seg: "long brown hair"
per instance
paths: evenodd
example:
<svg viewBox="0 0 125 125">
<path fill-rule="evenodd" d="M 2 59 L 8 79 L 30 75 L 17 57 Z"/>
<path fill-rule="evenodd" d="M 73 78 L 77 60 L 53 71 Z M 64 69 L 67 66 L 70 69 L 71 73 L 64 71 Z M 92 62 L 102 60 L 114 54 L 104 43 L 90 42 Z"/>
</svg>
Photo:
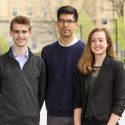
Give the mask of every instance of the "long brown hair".
<svg viewBox="0 0 125 125">
<path fill-rule="evenodd" d="M 94 63 L 94 61 L 95 61 L 93 52 L 92 52 L 90 47 L 92 36 L 95 32 L 104 31 L 105 33 L 106 39 L 109 46 L 108 47 L 106 51 L 106 55 L 107 55 L 114 58 L 114 54 L 112 41 L 111 36 L 109 32 L 106 28 L 102 27 L 97 27 L 93 29 L 90 33 L 88 37 L 87 43 L 85 47 L 84 51 L 81 57 L 80 58 L 78 65 L 79 70 L 83 73 L 86 74 L 90 74 L 92 71 L 92 67 Z"/>
</svg>

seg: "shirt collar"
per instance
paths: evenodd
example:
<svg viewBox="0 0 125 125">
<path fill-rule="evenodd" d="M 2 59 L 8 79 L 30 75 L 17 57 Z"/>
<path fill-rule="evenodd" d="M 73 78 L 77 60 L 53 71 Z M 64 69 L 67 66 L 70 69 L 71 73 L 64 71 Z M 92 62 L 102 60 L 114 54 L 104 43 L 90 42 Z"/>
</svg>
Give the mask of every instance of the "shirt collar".
<svg viewBox="0 0 125 125">
<path fill-rule="evenodd" d="M 58 41 L 61 46 L 63 46 L 67 47 L 73 45 L 78 42 L 78 38 L 76 36 L 73 41 L 66 45 L 63 45 L 60 41 L 59 39 Z"/>
<path fill-rule="evenodd" d="M 29 56 L 29 54 L 28 49 L 25 54 L 22 56 L 20 56 L 21 57 L 25 57 L 25 58 Z M 17 56 L 17 55 L 13 49 L 12 47 L 12 50 L 14 57 L 18 57 L 19 57 L 19 56 Z"/>
</svg>

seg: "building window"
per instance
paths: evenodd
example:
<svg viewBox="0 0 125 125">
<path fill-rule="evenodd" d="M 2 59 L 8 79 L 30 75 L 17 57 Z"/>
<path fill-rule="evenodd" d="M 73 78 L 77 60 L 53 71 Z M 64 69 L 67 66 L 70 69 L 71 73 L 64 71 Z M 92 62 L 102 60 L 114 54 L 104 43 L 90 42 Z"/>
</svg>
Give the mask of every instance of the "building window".
<svg viewBox="0 0 125 125">
<path fill-rule="evenodd" d="M 16 7 L 14 7 L 13 10 L 12 14 L 13 16 L 17 16 L 18 12 Z"/>
<path fill-rule="evenodd" d="M 32 8 L 31 7 L 27 7 L 26 10 L 26 15 L 30 17 L 32 16 Z"/>
</svg>

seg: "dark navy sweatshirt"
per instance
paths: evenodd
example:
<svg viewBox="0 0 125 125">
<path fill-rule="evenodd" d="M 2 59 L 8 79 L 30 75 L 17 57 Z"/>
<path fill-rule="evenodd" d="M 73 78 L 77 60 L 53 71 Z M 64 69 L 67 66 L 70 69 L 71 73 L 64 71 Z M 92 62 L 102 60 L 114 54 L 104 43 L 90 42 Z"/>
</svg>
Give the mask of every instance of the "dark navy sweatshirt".
<svg viewBox="0 0 125 125">
<path fill-rule="evenodd" d="M 79 40 L 78 42 L 73 45 L 67 47 L 61 46 L 56 40 L 56 42 L 51 44 L 44 47 L 42 51 L 41 56 L 44 60 L 46 65 L 47 75 L 47 90 L 46 103 L 47 113 L 49 116 L 66 117 L 72 117 L 73 115 L 74 97 L 74 82 L 75 74 L 77 66 L 78 61 L 83 51 L 84 45 L 84 43 L 83 42 Z"/>
</svg>

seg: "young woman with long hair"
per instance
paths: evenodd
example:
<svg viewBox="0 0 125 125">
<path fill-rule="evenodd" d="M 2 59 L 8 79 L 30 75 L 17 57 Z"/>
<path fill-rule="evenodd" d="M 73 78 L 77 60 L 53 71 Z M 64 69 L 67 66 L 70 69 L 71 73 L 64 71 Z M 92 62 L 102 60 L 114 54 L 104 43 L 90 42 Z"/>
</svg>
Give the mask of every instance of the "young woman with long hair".
<svg viewBox="0 0 125 125">
<path fill-rule="evenodd" d="M 75 85 L 75 99 L 74 120 L 74 125 L 118 125 L 118 121 L 122 114 L 125 108 L 125 72 L 123 63 L 115 59 L 113 48 L 112 40 L 110 34 L 106 28 L 102 28 L 98 27 L 92 30 L 89 35 L 87 43 L 84 51 L 79 61 L 78 65 L 78 69 L 76 81 Z"/>
</svg>

